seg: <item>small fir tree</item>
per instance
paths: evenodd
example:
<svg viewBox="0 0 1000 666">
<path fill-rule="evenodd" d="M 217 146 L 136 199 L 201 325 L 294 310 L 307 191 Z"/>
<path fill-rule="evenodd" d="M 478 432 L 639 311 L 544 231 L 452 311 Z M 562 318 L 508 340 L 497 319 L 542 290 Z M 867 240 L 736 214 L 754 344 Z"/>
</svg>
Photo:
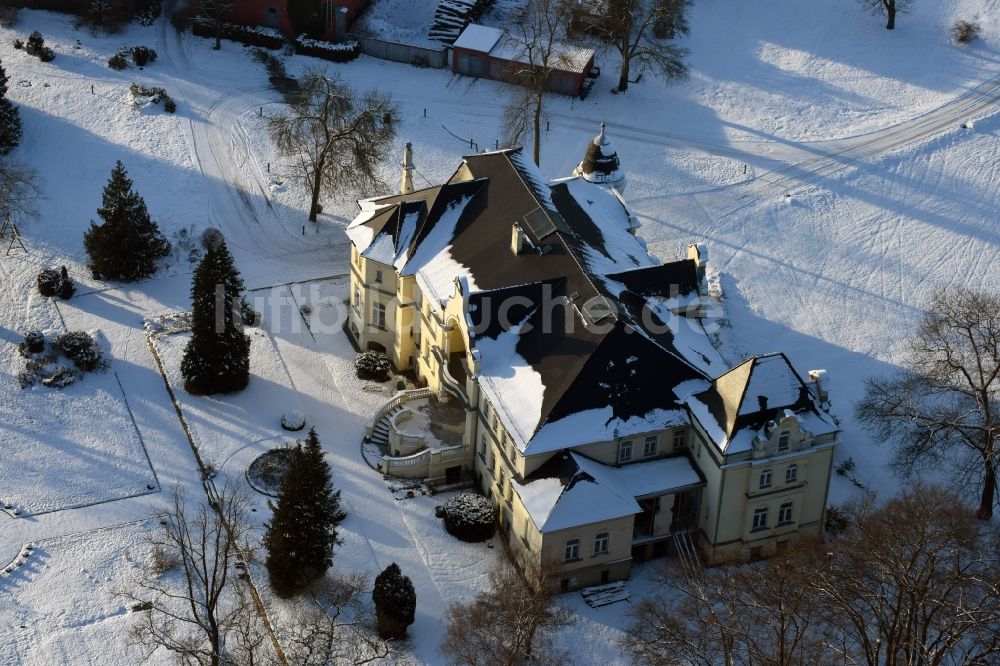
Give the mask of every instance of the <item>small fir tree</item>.
<svg viewBox="0 0 1000 666">
<path fill-rule="evenodd" d="M 372 596 L 376 609 L 379 634 L 383 638 L 398 638 L 405 635 L 408 626 L 414 622 L 416 603 L 415 589 L 409 577 L 404 576 L 396 563 L 392 563 L 376 578 Z"/>
<path fill-rule="evenodd" d="M 84 243 L 89 259 L 89 266 L 95 278 L 134 281 L 148 277 L 156 271 L 157 261 L 170 253 L 170 244 L 150 217 L 144 199 L 132 190 L 132 184 L 122 163 L 118 161 L 103 192 L 102 207 L 97 211 L 104 223 L 99 225 L 92 221 L 89 229 L 85 234 Z"/>
<path fill-rule="evenodd" d="M 304 445 L 300 444 L 293 451 L 289 467 L 284 478 L 277 503 L 271 503 L 272 519 L 267 523 L 264 544 L 267 551 L 266 563 L 272 588 L 280 596 L 291 596 L 304 590 L 313 582 L 324 575 L 331 565 L 334 546 L 338 543 L 336 525 L 345 516 L 340 508 L 340 492 L 333 489 L 330 469 L 324 458 L 316 431 L 311 429 Z"/>
<path fill-rule="evenodd" d="M 1 61 L 0 63 L 0 98 L 5 98 L 8 90 L 9 77 L 7 75 Z"/>
<path fill-rule="evenodd" d="M 246 387 L 249 381 L 249 337 L 244 334 L 238 308 L 242 301 L 243 284 L 232 257 L 224 241 L 209 248 L 194 274 L 192 288 L 192 334 L 182 359 L 181 370 L 187 392 L 198 395 L 236 392 Z"/>
</svg>

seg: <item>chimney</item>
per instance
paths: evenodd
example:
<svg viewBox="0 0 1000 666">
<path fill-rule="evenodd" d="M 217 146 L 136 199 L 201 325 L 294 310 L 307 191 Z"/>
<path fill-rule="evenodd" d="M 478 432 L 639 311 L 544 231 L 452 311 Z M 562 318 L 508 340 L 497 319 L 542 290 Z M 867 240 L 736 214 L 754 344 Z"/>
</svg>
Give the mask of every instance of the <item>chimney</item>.
<svg viewBox="0 0 1000 666">
<path fill-rule="evenodd" d="M 512 231 L 511 250 L 516 255 L 521 254 L 525 240 L 525 235 L 518 225 L 516 223 L 512 225 Z"/>
<path fill-rule="evenodd" d="M 768 400 L 767 396 L 763 395 L 758 395 L 759 408 L 761 412 L 767 411 L 768 407 Z"/>
<path fill-rule="evenodd" d="M 808 371 L 808 376 L 813 388 L 814 395 L 819 402 L 821 406 L 827 406 L 829 402 L 828 387 L 826 385 L 828 381 L 828 374 L 826 369 L 817 369 Z"/>
<path fill-rule="evenodd" d="M 695 261 L 698 279 L 701 285 L 705 287 L 706 273 L 706 266 L 708 262 L 708 254 L 707 245 L 700 243 L 695 244 L 689 244 L 687 247 L 687 258 Z"/>
<path fill-rule="evenodd" d="M 412 148 L 411 143 L 407 142 L 404 148 L 403 160 L 401 164 L 403 171 L 402 179 L 400 189 L 400 194 L 408 194 L 414 191 L 412 173 L 415 169 L 412 159 Z"/>
</svg>

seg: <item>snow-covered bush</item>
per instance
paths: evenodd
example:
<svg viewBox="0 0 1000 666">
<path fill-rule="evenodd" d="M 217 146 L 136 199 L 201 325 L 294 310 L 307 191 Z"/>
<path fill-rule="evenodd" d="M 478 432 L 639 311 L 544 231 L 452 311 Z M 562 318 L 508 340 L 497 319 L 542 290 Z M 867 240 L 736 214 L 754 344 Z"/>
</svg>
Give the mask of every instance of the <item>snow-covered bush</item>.
<svg viewBox="0 0 1000 666">
<path fill-rule="evenodd" d="M 376 577 L 372 597 L 376 608 L 378 628 L 380 636 L 386 639 L 399 638 L 405 635 L 408 626 L 413 623 L 415 618 L 416 596 L 414 587 L 409 577 L 403 575 L 397 564 L 392 563 Z"/>
<path fill-rule="evenodd" d="M 952 28 L 951 34 L 954 41 L 960 44 L 966 44 L 978 38 L 981 33 L 981 26 L 977 23 L 964 20 L 957 20 Z"/>
<path fill-rule="evenodd" d="M 295 39 L 295 49 L 297 53 L 320 58 L 335 62 L 346 62 L 358 58 L 362 51 L 361 45 L 356 39 L 338 43 L 334 43 L 310 38 L 303 34 Z"/>
<path fill-rule="evenodd" d="M 28 54 L 37 56 L 44 46 L 44 38 L 38 30 L 32 32 L 29 36 L 25 45 L 25 49 Z"/>
<path fill-rule="evenodd" d="M 147 87 L 134 82 L 129 88 L 133 101 L 133 105 L 140 107 L 150 104 L 162 104 L 165 111 L 172 113 L 176 111 L 176 104 L 172 98 L 168 95 L 164 88 L 158 87 Z"/>
<path fill-rule="evenodd" d="M 152 26 L 161 13 L 161 4 L 158 0 L 154 0 L 150 2 L 136 14 L 136 18 L 139 23 L 144 26 Z"/>
<path fill-rule="evenodd" d="M 17 378 L 22 389 L 26 389 L 40 382 L 46 387 L 63 388 L 73 383 L 77 377 L 77 373 L 70 368 L 57 364 L 56 356 L 50 353 L 43 353 L 29 356 L 24 367 L 18 374 Z"/>
<path fill-rule="evenodd" d="M 247 26 L 225 23 L 221 35 L 226 39 L 242 43 L 251 46 L 258 46 L 274 50 L 281 48 L 284 42 L 284 38 L 280 32 L 272 28 L 253 26 Z M 192 33 L 197 36 L 215 38 L 215 27 L 209 22 L 194 19 L 192 23 Z"/>
<path fill-rule="evenodd" d="M 117 71 L 124 70 L 128 65 L 128 61 L 125 55 L 122 51 L 120 51 L 109 58 L 107 63 L 110 68 Z"/>
<path fill-rule="evenodd" d="M 43 352 L 45 348 L 45 336 L 41 331 L 33 330 L 25 334 L 23 341 L 18 345 L 18 349 L 22 356 L 29 356 Z"/>
<path fill-rule="evenodd" d="M 102 350 L 93 337 L 88 333 L 81 331 L 71 331 L 58 335 L 53 344 L 64 353 L 82 371 L 92 371 L 100 367 L 104 361 Z"/>
<path fill-rule="evenodd" d="M 139 67 L 143 67 L 148 63 L 154 62 L 158 56 L 154 49 L 141 45 L 137 45 L 130 49 L 130 54 L 135 65 Z"/>
<path fill-rule="evenodd" d="M 463 541 L 472 542 L 484 541 L 494 535 L 497 515 L 496 507 L 491 500 L 481 495 L 470 493 L 463 493 L 453 497 L 443 506 L 443 514 L 445 527 L 450 534 Z"/>
<path fill-rule="evenodd" d="M 357 377 L 364 380 L 369 380 L 382 382 L 390 379 L 392 375 L 392 367 L 388 358 L 383 352 L 371 351 L 366 351 L 358 354 L 355 365 Z"/>
<path fill-rule="evenodd" d="M 286 430 L 291 431 L 299 431 L 303 429 L 306 421 L 305 414 L 299 410 L 293 410 L 281 416 L 281 427 Z"/>
<path fill-rule="evenodd" d="M 46 297 L 58 295 L 65 300 L 69 300 L 75 292 L 75 286 L 69 275 L 64 265 L 60 270 L 49 268 L 43 269 L 38 275 L 36 280 L 39 293 Z"/>
<path fill-rule="evenodd" d="M 41 48 L 38 54 L 39 59 L 43 62 L 50 62 L 55 59 L 55 52 L 49 47 L 46 46 Z"/>
<path fill-rule="evenodd" d="M 13 43 L 14 48 L 19 50 L 24 48 L 25 45 L 23 40 L 19 39 L 15 39 L 14 38 Z"/>
</svg>

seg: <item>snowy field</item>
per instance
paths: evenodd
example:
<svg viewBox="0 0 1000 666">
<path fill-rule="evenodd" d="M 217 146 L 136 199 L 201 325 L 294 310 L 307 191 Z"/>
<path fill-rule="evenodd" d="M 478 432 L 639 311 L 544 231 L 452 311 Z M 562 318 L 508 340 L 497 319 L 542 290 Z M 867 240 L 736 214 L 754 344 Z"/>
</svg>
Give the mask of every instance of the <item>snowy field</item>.
<svg viewBox="0 0 1000 666">
<path fill-rule="evenodd" d="M 19 106 L 26 134 L 14 157 L 39 169 L 47 195 L 41 218 L 21 223 L 31 255 L 0 256 L 0 436 L 0 497 L 35 517 L 0 516 L 0 561 L 7 562 L 29 541 L 37 544 L 38 556 L 0 582 L 1 663 L 132 663 L 124 645 L 129 618 L 117 591 L 134 579 L 152 523 L 175 485 L 191 496 L 201 492 L 196 465 L 142 331 L 143 318 L 189 308 L 191 238 L 210 225 L 223 230 L 265 322 L 253 335 L 253 380 L 247 393 L 216 400 L 186 396 L 175 375 L 184 335 L 156 341 L 201 450 L 225 477 L 239 481 L 253 456 L 290 437 L 277 426 L 282 412 L 301 408 L 320 434 L 349 515 L 334 566 L 374 574 L 395 560 L 417 585 L 418 613 L 411 649 L 418 662 L 435 664 L 446 603 L 466 599 L 483 587 L 495 550 L 450 539 L 432 513 L 441 496 L 397 501 L 359 453 L 363 424 L 390 394 L 369 392 L 352 376 L 353 351 L 335 321 L 347 288 L 344 228 L 355 213 L 357 192 L 342 192 L 327 202 L 319 226 L 305 223 L 307 197 L 267 138 L 261 113 L 276 113 L 281 101 L 242 46 L 177 36 L 166 22 L 105 37 L 75 28 L 67 16 L 22 10 L 20 25 L 0 31 L 0 58 L 11 80 L 8 95 Z M 648 76 L 625 95 L 612 95 L 617 65 L 611 54 L 600 57 L 603 74 L 587 101 L 555 97 L 548 101 L 541 169 L 552 178 L 569 174 L 604 117 L 630 182 L 626 195 L 644 222 L 640 234 L 663 260 L 677 257 L 688 242 L 705 241 L 725 298 L 724 356 L 734 364 L 748 354 L 784 350 L 800 371 L 823 366 L 830 372 L 834 411 L 845 427 L 837 462 L 854 457 L 858 479 L 889 493 L 900 483 L 884 470 L 888 453 L 857 427 L 850 414 L 866 377 L 894 370 L 927 297 L 948 284 L 1000 289 L 1000 206 L 996 182 L 1000 156 L 999 78 L 1000 0 L 919 1 L 893 32 L 853 4 L 696 0 L 691 17 L 691 79 L 668 86 Z M 440 182 L 455 170 L 463 153 L 495 146 L 507 86 L 363 57 L 343 65 L 283 56 L 293 75 L 318 66 L 356 85 L 390 91 L 402 108 L 400 139 L 414 145 L 418 185 Z M 115 160 L 123 162 L 154 217 L 179 250 L 152 280 L 127 286 L 94 282 L 83 267 L 82 237 Z M 66 327 L 103 332 L 112 366 L 65 391 L 17 388 L 17 343 L 28 328 L 61 331 Z M 579 619 L 556 639 L 584 664 L 622 663 L 614 644 L 627 622 L 625 603 L 595 611 L 570 594 L 561 600 Z M 78 296 L 55 306 L 30 288 L 40 267 L 66 264 L 78 284 Z M 126 87 L 133 81 L 162 86 L 178 101 L 177 115 L 131 108 Z M 144 70 L 111 71 L 104 63 L 116 50 L 139 43 L 154 47 L 160 58 Z M 58 55 L 44 64 L 10 45 L 38 28 Z M 958 17 L 980 21 L 984 38 L 964 48 L 948 43 L 947 30 Z M 636 567 L 632 600 L 655 588 L 658 563 Z M 831 501 L 839 502 L 855 492 L 850 482 L 835 476 Z M 388 155 L 383 171 L 392 188 L 400 155 Z M 287 609 L 264 590 L 270 614 L 284 619 Z M 267 518 L 264 497 L 256 496 L 258 519 Z"/>
</svg>

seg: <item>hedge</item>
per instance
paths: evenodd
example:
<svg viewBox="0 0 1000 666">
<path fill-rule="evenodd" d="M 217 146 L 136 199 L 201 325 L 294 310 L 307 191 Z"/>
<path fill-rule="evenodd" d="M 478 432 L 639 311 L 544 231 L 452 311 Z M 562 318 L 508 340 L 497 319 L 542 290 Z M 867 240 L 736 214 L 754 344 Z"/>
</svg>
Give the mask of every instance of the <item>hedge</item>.
<svg viewBox="0 0 1000 666">
<path fill-rule="evenodd" d="M 359 41 L 353 40 L 337 43 L 311 39 L 301 34 L 295 41 L 295 49 L 296 53 L 320 58 L 334 62 L 345 62 L 353 60 L 360 56 L 362 52 L 362 47 Z"/>
<path fill-rule="evenodd" d="M 247 45 L 262 47 L 274 50 L 282 47 L 284 43 L 284 37 L 275 30 L 268 28 L 243 26 L 235 24 L 224 23 L 221 37 Z M 192 24 L 192 33 L 197 36 L 211 38 L 215 37 L 215 30 L 209 23 L 195 19 Z"/>
</svg>

